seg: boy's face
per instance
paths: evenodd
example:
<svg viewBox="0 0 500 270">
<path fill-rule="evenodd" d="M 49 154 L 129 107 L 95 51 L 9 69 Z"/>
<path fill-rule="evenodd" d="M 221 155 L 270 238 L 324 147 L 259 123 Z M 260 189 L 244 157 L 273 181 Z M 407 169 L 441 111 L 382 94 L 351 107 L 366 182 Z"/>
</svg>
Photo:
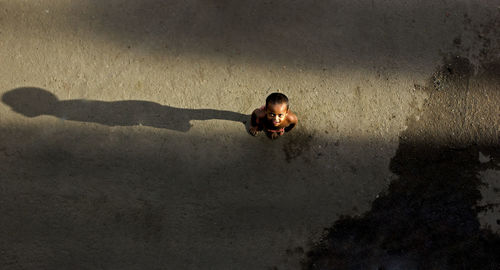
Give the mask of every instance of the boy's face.
<svg viewBox="0 0 500 270">
<path fill-rule="evenodd" d="M 287 104 L 283 103 L 279 103 L 277 104 L 268 104 L 266 108 L 266 116 L 269 122 L 273 124 L 275 126 L 279 126 L 285 118 L 288 112 Z"/>
</svg>

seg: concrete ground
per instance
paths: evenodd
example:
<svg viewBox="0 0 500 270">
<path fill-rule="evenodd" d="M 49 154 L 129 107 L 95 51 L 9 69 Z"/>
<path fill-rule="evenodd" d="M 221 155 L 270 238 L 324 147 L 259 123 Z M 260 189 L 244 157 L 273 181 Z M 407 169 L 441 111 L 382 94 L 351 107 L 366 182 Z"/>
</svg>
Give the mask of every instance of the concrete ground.
<svg viewBox="0 0 500 270">
<path fill-rule="evenodd" d="M 469 250 L 495 250 L 499 249 L 500 129 L 500 7 L 497 1 L 486 0 L 440 1 L 360 1 L 168 0 L 50 0 L 0 0 L 0 236 L 0 269 L 401 269 L 459 269 L 450 260 Z M 300 125 L 277 141 L 248 135 L 246 128 L 251 110 L 263 105 L 266 96 L 275 90 L 287 94 Z M 469 269 L 498 269 L 500 263 L 486 251 L 475 257 L 460 256 Z M 370 248 L 370 255 L 360 252 L 357 244 Z M 462 245 L 466 238 L 487 239 Z M 359 240 L 344 240 L 345 235 L 360 235 Z M 434 241 L 444 236 L 457 241 Z M 417 232 L 415 238 L 404 238 Z"/>
</svg>

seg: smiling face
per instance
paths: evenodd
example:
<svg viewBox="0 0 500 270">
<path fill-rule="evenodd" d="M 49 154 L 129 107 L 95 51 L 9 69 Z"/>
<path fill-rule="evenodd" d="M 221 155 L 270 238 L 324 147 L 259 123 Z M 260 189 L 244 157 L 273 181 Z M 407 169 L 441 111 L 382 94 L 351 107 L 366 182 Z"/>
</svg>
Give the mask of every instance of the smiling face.
<svg viewBox="0 0 500 270">
<path fill-rule="evenodd" d="M 287 104 L 283 103 L 278 103 L 274 104 L 267 104 L 266 109 L 266 115 L 267 119 L 272 125 L 276 127 L 280 125 L 284 120 L 285 119 L 288 112 L 288 108 Z"/>
</svg>

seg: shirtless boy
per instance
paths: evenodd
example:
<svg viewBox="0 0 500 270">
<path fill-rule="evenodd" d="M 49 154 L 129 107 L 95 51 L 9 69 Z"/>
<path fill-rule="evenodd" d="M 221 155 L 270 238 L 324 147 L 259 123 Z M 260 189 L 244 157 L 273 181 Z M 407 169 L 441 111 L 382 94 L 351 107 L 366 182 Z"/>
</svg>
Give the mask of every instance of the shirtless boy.
<svg viewBox="0 0 500 270">
<path fill-rule="evenodd" d="M 266 99 L 266 104 L 263 106 L 254 110 L 251 116 L 251 126 L 249 130 L 249 133 L 254 136 L 260 131 L 264 131 L 270 139 L 275 139 L 294 128 L 298 121 L 297 117 L 293 112 L 289 110 L 289 103 L 288 99 L 284 94 L 278 93 L 271 93 Z"/>
</svg>

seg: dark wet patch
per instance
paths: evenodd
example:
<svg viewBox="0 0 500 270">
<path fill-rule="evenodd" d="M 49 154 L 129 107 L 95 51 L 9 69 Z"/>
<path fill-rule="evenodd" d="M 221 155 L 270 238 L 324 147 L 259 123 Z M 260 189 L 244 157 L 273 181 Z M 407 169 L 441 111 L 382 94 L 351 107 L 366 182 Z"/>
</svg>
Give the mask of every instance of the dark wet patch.
<svg viewBox="0 0 500 270">
<path fill-rule="evenodd" d="M 452 82 L 457 82 L 461 83 L 463 79 L 468 79 L 472 75 L 473 71 L 473 67 L 467 58 L 459 57 L 448 57 L 445 61 L 444 65 L 434 73 L 431 79 L 432 80 L 433 90 L 448 90 L 444 88 L 446 87 L 454 86 Z"/>
<path fill-rule="evenodd" d="M 468 59 L 461 57 L 449 57 L 431 78 L 427 86 L 417 86 L 431 95 L 424 105 L 419 121 L 410 116 L 407 130 L 401 134 L 398 151 L 390 163 L 390 170 L 398 175 L 398 179 L 392 182 L 386 192 L 382 194 L 373 202 L 371 210 L 360 216 L 343 216 L 330 228 L 326 229 L 324 237 L 308 253 L 303 268 L 308 270 L 319 269 L 500 269 L 500 237 L 489 230 L 481 228 L 477 217 L 479 212 L 491 209 L 492 205 L 477 205 L 481 199 L 479 171 L 489 169 L 499 169 L 500 148 L 495 124 L 469 115 L 471 98 L 479 98 L 469 93 L 482 94 L 470 85 L 471 80 L 482 80 L 482 85 L 490 83 L 493 90 L 487 93 L 494 101 L 500 94 L 496 83 L 495 72 L 498 62 L 483 65 L 478 77 L 474 76 L 473 68 Z M 490 156 L 491 160 L 486 163 L 480 163 L 479 152 Z"/>
<path fill-rule="evenodd" d="M 289 139 L 283 146 L 283 151 L 285 154 L 285 158 L 287 162 L 292 162 L 290 161 L 300 156 L 302 153 L 310 148 L 310 144 L 313 139 L 313 135 L 311 134 L 304 133 L 298 132 L 297 134 L 293 134 L 295 135 Z"/>
<path fill-rule="evenodd" d="M 500 265 L 500 237 L 487 230 L 481 229 L 476 215 L 485 208 L 476 206 L 481 198 L 478 188 L 482 184 L 476 173 L 483 168 L 477 160 L 478 146 L 472 146 L 459 150 L 444 147 L 420 145 L 405 145 L 404 143 L 391 163 L 391 169 L 399 175 L 399 179 L 391 183 L 387 192 L 374 201 L 371 210 L 360 217 L 343 217 L 327 230 L 325 237 L 312 251 L 308 252 L 308 260 L 303 269 L 378 269 L 393 269 L 391 265 L 405 265 L 404 269 L 498 269 Z M 496 159 L 500 159 L 500 153 L 497 148 Z"/>
<path fill-rule="evenodd" d="M 304 254 L 304 250 L 303 247 L 299 247 L 301 246 L 289 249 L 286 250 L 287 255 L 292 256 L 293 256 L 297 254 L 301 255 Z"/>
</svg>

